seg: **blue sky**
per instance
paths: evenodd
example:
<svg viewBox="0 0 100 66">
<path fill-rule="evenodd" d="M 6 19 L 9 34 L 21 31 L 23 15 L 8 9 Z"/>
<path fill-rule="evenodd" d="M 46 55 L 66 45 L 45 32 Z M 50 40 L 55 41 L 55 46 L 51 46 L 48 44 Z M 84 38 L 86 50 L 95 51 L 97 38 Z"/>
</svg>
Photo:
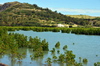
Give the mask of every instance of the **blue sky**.
<svg viewBox="0 0 100 66">
<path fill-rule="evenodd" d="M 0 3 L 2 4 L 6 2 L 10 2 L 17 1 L 22 3 L 26 2 L 24 3 L 36 4 L 41 7 L 46 8 L 48 8 L 54 11 L 56 10 L 56 11 L 66 15 L 81 15 L 79 14 L 85 15 L 96 16 L 100 16 L 100 0 L 1 0 Z"/>
</svg>

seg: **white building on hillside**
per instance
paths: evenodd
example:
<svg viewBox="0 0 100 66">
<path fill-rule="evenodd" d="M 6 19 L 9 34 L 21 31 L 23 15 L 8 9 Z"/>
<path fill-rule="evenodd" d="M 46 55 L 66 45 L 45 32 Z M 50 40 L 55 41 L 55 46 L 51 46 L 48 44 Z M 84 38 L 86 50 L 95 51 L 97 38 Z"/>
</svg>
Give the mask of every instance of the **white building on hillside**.
<svg viewBox="0 0 100 66">
<path fill-rule="evenodd" d="M 64 27 L 64 25 L 60 24 L 58 24 L 57 27 Z"/>
</svg>

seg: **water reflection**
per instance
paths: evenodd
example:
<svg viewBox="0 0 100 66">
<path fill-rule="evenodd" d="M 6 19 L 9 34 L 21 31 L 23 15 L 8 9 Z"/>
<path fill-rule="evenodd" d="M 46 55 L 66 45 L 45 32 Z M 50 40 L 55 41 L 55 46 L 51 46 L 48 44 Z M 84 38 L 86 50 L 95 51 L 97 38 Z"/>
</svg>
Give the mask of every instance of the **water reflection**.
<svg viewBox="0 0 100 66">
<path fill-rule="evenodd" d="M 22 63 L 22 61 L 17 61 L 17 65 L 19 66 L 23 66 Z"/>
<path fill-rule="evenodd" d="M 15 66 L 16 62 L 17 63 L 16 59 L 12 58 L 11 59 L 11 66 Z"/>
<path fill-rule="evenodd" d="M 1 59 L 5 56 L 2 54 L 0 54 L 0 61 L 1 63 Z"/>
</svg>

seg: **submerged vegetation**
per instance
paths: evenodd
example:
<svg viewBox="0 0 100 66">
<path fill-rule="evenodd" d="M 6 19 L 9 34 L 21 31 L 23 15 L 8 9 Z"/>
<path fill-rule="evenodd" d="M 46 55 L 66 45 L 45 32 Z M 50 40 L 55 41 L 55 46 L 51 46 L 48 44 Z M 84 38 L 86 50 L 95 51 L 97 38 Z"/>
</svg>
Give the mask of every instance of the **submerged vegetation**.
<svg viewBox="0 0 100 66">
<path fill-rule="evenodd" d="M 57 42 L 55 46 L 57 48 L 61 47 L 60 46 L 60 42 Z"/>
<path fill-rule="evenodd" d="M 40 38 L 36 37 L 35 38 L 29 37 L 29 41 L 27 38 L 27 36 L 22 35 L 24 34 L 12 33 L 7 33 L 7 29 L 5 28 L 0 28 L 0 54 L 6 54 L 8 52 L 12 53 L 11 54 L 11 56 L 17 56 L 20 60 L 24 54 L 19 54 L 18 51 L 19 48 L 26 48 L 24 47 L 33 49 L 33 52 L 35 52 L 34 57 L 44 56 L 43 55 L 43 51 L 48 51 L 49 50 L 48 47 L 48 43 L 45 39 L 41 41 Z"/>
<path fill-rule="evenodd" d="M 88 61 L 85 57 L 83 60 L 83 63 L 87 63 Z"/>
<path fill-rule="evenodd" d="M 68 47 L 66 44 L 63 48 L 63 50 L 66 50 Z"/>
<path fill-rule="evenodd" d="M 55 62 L 53 63 L 58 63 L 65 64 L 65 66 L 85 66 L 83 65 L 88 63 L 88 60 L 86 58 L 82 60 L 84 61 L 82 63 L 81 61 L 81 57 L 79 58 L 80 62 L 78 62 L 75 60 L 76 56 L 77 55 L 73 54 L 73 51 L 67 50 L 67 45 L 66 45 L 62 48 L 64 49 L 64 53 L 63 54 L 59 52 L 59 55 L 57 56 L 54 54 L 52 56 L 52 60 L 49 56 L 45 62 L 49 65 L 51 66 L 52 63 Z M 54 53 L 57 51 L 58 54 L 58 50 L 55 48 L 57 47 L 53 48 L 52 49 L 50 52 L 52 51 L 52 53 Z M 58 43 L 58 42 L 57 41 L 57 43 Z M 55 43 L 55 45 L 56 45 L 56 44 Z"/>
<path fill-rule="evenodd" d="M 100 66 L 100 62 L 96 62 L 95 64 L 94 62 L 94 66 Z"/>
<path fill-rule="evenodd" d="M 26 54 L 25 52 L 21 53 L 19 53 L 18 49 L 23 48 L 28 48 L 32 50 L 33 54 L 31 55 L 30 56 L 31 60 L 36 58 L 43 57 L 44 55 L 44 51 L 49 51 L 49 46 L 48 48 L 49 43 L 46 40 L 46 39 L 41 40 L 41 39 L 36 36 L 35 38 L 25 36 L 22 34 L 15 33 L 11 33 L 9 32 L 8 34 L 8 31 L 23 30 L 31 30 L 40 32 L 41 31 L 48 31 L 59 32 L 59 31 L 67 33 L 83 34 L 92 35 L 100 35 L 100 28 L 51 28 L 47 27 L 49 28 L 45 27 L 44 28 L 42 27 L 0 27 L 0 55 L 3 55 L 8 53 L 9 55 L 12 59 L 12 61 L 14 61 L 17 57 L 17 59 L 20 63 L 24 57 L 25 59 Z M 62 47 L 64 48 L 62 48 L 64 52 L 65 53 L 60 53 L 59 49 L 61 44 L 60 44 L 59 40 L 55 45 L 53 49 L 52 47 L 52 50 L 50 50 L 52 57 L 51 59 L 50 57 L 45 60 L 48 65 L 52 65 L 53 62 L 58 63 L 66 63 L 67 66 L 83 66 L 83 64 L 87 64 L 88 63 L 88 59 L 84 58 L 83 60 L 80 56 L 79 58 L 79 62 L 76 62 L 75 57 L 76 59 L 76 55 L 72 53 L 74 52 L 69 50 L 68 51 L 68 46 L 66 45 Z M 99 64 L 99 62 L 95 63 L 94 62 L 94 66 L 100 65 Z M 58 53 L 58 56 L 55 55 L 55 53 Z M 14 57 L 15 59 L 13 59 Z M 84 62 L 81 62 L 82 61 Z"/>
</svg>

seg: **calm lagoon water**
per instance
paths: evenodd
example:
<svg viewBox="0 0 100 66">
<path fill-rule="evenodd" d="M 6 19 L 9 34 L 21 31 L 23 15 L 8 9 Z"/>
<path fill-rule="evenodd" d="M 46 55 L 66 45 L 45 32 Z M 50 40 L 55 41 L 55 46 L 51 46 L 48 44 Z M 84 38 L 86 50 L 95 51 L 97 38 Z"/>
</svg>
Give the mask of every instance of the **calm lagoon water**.
<svg viewBox="0 0 100 66">
<path fill-rule="evenodd" d="M 34 37 L 33 38 L 37 36 L 40 38 L 42 39 L 40 40 L 46 39 L 49 44 L 49 48 L 50 50 L 55 47 L 55 44 L 59 41 L 61 45 L 60 48 L 60 53 L 64 54 L 62 53 L 64 53 L 63 49 L 62 49 L 64 45 L 67 45 L 68 46 L 68 50 L 72 50 L 73 52 L 76 56 L 76 58 L 75 58 L 78 63 L 79 61 L 79 57 L 86 58 L 88 59 L 88 64 L 83 66 L 93 66 L 95 62 L 100 62 L 100 36 L 88 35 L 80 35 L 72 34 L 57 32 L 39 32 L 29 31 L 25 31 L 19 30 L 21 31 L 16 31 L 13 33 L 18 33 L 23 34 L 29 37 L 30 36 Z M 4 63 L 10 66 L 45 66 L 42 64 L 45 64 L 46 59 L 49 57 L 53 58 L 52 57 L 52 56 L 51 52 L 45 52 L 45 54 L 43 58 L 42 58 L 31 60 L 30 56 L 33 52 L 31 49 L 23 48 L 18 50 L 22 51 L 20 52 L 25 52 L 27 53 L 26 58 L 22 59 L 22 62 L 15 61 L 11 61 L 11 57 L 8 56 L 10 55 L 4 55 L 0 60 L 0 62 Z M 65 64 L 56 63 L 52 63 L 52 66 L 65 66 Z M 59 56 L 59 54 L 54 54 L 57 56 Z M 74 46 L 73 44 L 74 42 Z M 97 55 L 99 56 L 96 56 Z"/>
</svg>

